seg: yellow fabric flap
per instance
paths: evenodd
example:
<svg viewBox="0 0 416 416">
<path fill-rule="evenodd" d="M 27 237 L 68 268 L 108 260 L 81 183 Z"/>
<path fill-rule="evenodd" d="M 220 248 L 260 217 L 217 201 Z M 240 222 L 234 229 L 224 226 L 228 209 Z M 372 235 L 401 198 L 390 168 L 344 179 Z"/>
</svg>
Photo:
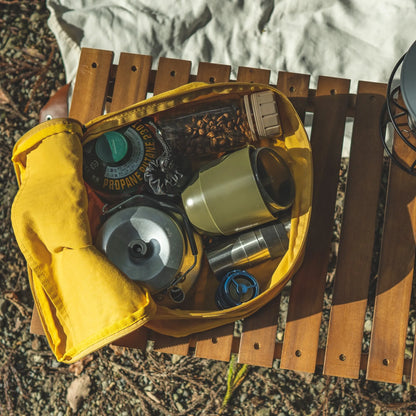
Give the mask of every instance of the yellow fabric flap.
<svg viewBox="0 0 416 416">
<path fill-rule="evenodd" d="M 13 158 L 22 183 L 12 207 L 12 222 L 18 244 L 27 261 L 30 272 L 31 286 L 45 332 L 58 361 L 72 362 L 88 352 L 143 324 L 153 315 L 156 308 L 147 291 L 129 280 L 98 252 L 92 244 L 87 213 L 87 197 L 82 177 L 82 160 L 81 131 L 75 122 L 54 120 L 38 126 L 34 134 L 28 133 L 17 143 Z"/>
<path fill-rule="evenodd" d="M 20 187 L 12 207 L 12 222 L 18 244 L 27 261 L 32 291 L 48 341 L 58 360 L 65 362 L 72 362 L 145 324 L 156 331 L 173 336 L 181 336 L 215 327 L 250 315 L 279 293 L 301 264 L 310 220 L 312 193 L 312 161 L 310 144 L 302 124 L 290 101 L 277 90 L 261 84 L 231 82 L 213 85 L 201 83 L 190 84 L 154 97 L 120 111 L 101 116 L 82 127 L 76 120 L 58 119 L 42 123 L 24 135 L 15 146 L 12 158 Z M 267 262 L 257 270 L 265 276 L 261 294 L 252 300 L 234 308 L 223 310 L 212 308 L 170 308 L 157 305 L 144 287 L 130 280 L 93 246 L 88 215 L 88 198 L 82 175 L 82 145 L 108 131 L 114 130 L 144 117 L 185 102 L 208 96 L 219 96 L 232 92 L 250 92 L 271 89 L 276 93 L 284 138 L 273 144 L 283 150 L 295 181 L 296 193 L 292 214 L 289 249 L 280 262 Z M 196 290 L 196 298 L 210 292 L 215 284 L 214 277 L 204 268 Z"/>
</svg>

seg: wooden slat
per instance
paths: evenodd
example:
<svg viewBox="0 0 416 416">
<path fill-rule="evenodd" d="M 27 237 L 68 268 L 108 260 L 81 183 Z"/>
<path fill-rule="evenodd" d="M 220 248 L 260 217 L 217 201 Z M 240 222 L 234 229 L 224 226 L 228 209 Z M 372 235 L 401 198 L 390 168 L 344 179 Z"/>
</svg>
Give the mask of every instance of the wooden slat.
<svg viewBox="0 0 416 416">
<path fill-rule="evenodd" d="M 243 329 L 240 341 L 240 345 L 238 357 L 238 362 L 241 363 L 266 367 L 272 367 L 275 350 L 278 317 L 280 306 L 280 295 L 263 307 L 257 312 L 243 321 Z"/>
<path fill-rule="evenodd" d="M 45 335 L 42 324 L 40 318 L 38 309 L 35 304 L 33 308 L 33 311 L 31 319 L 30 329 L 30 333 L 31 333 L 35 335 Z"/>
<path fill-rule="evenodd" d="M 158 68 L 155 79 L 154 92 L 155 95 L 180 86 L 188 83 L 189 79 L 191 66 L 191 62 L 189 61 L 167 58 L 162 57 L 159 61 Z"/>
<path fill-rule="evenodd" d="M 115 111 L 140 101 L 146 98 L 146 97 L 152 61 L 152 56 L 127 53 L 121 53 L 117 69 L 111 106 L 110 107 L 111 111 Z"/>
<path fill-rule="evenodd" d="M 200 354 L 205 358 L 219 359 L 215 357 L 222 357 L 223 360 L 229 359 L 233 337 L 233 326 L 224 326 L 218 329 L 218 335 L 215 329 L 207 332 L 209 333 L 198 336 L 196 347 L 196 354 Z M 229 71 L 227 66 L 214 66 L 203 64 L 201 64 L 197 75 L 200 76 L 201 80 L 209 76 L 210 78 L 214 69 L 215 73 L 216 81 L 225 80 L 229 77 Z M 250 73 L 250 81 L 257 82 L 268 82 L 268 78 L 265 78 L 265 71 L 252 69 Z M 217 343 L 213 344 L 211 340 L 213 336 L 221 340 L 221 343 Z"/>
<path fill-rule="evenodd" d="M 415 200 L 416 178 L 409 175 L 392 163 L 390 171 L 379 270 L 373 321 L 373 327 L 370 345 L 367 373 L 367 379 L 395 383 L 401 383 L 402 381 L 405 347 L 415 256 L 416 224 L 416 207 Z M 400 158 L 406 161 L 413 161 L 407 146 L 396 135 L 394 141 L 394 149 Z M 406 117 L 397 118 L 397 123 L 406 122 Z"/>
<path fill-rule="evenodd" d="M 314 115 L 311 138 L 314 172 L 312 213 L 304 260 L 302 266 L 292 280 L 291 292 L 280 367 L 284 368 L 307 372 L 314 372 L 316 361 L 322 312 L 322 305 L 330 247 L 339 168 L 348 100 L 349 80 L 324 77 L 319 77 L 317 93 L 314 99 Z"/>
<path fill-rule="evenodd" d="M 228 361 L 230 358 L 233 339 L 234 324 L 230 324 L 212 330 L 197 334 L 195 352 L 196 357 L 213 359 L 215 360 Z M 198 67 L 196 81 L 209 82 L 211 83 L 228 81 L 230 76 L 231 66 L 201 62 Z"/>
<path fill-rule="evenodd" d="M 324 370 L 324 374 L 352 378 L 359 378 L 363 331 L 371 269 L 380 183 L 383 161 L 383 148 L 379 135 L 379 120 L 382 107 L 385 101 L 386 85 L 366 82 L 360 82 L 358 87 L 354 125 L 352 136 L 349 168 L 340 241 L 328 333 Z"/>
<path fill-rule="evenodd" d="M 243 362 L 266 367 L 271 367 L 273 363 L 273 355 L 275 348 L 275 342 L 280 301 L 280 295 L 273 303 L 262 309 L 263 313 L 262 322 L 257 326 L 261 327 L 265 326 L 269 329 L 257 333 L 256 325 L 256 314 L 250 319 L 249 324 L 245 320 L 242 341 L 246 336 L 245 343 L 241 342 L 239 360 Z M 292 104 L 297 105 L 292 99 L 303 98 L 305 103 L 308 96 L 310 75 L 289 73 L 280 71 L 278 75 L 277 88 L 292 100 Z M 300 117 L 304 120 L 305 112 L 304 108 L 298 105 L 296 109 Z M 269 350 L 273 347 L 273 353 Z"/>
<path fill-rule="evenodd" d="M 270 75 L 270 70 L 263 69 L 259 69 L 248 67 L 238 67 L 237 79 L 238 81 L 247 82 L 253 82 L 267 84 L 269 83 Z"/>
<path fill-rule="evenodd" d="M 238 358 L 239 362 L 250 363 L 256 365 L 260 365 L 271 366 L 273 359 L 277 326 L 277 319 L 279 307 L 279 302 L 275 300 L 261 309 L 252 316 L 246 318 L 243 322 L 243 330 L 240 342 L 239 353 Z M 262 83 L 266 84 L 269 82 L 270 70 L 258 69 L 243 67 L 238 68 L 237 81 Z"/>
<path fill-rule="evenodd" d="M 147 343 L 149 330 L 144 327 L 138 329 L 123 337 L 116 340 L 112 344 L 119 346 L 144 350 L 146 350 Z"/>
<path fill-rule="evenodd" d="M 278 76 L 277 88 L 282 92 L 289 98 L 296 109 L 300 117 L 303 122 L 305 119 L 305 115 L 308 93 L 309 89 L 310 75 L 302 74 L 291 73 L 287 72 L 279 71 Z"/>
<path fill-rule="evenodd" d="M 152 333 L 151 337 L 154 341 L 153 351 L 161 352 L 171 354 L 182 355 L 184 356 L 188 354 L 189 349 L 190 337 L 184 337 L 176 338 L 153 332 Z"/>
<path fill-rule="evenodd" d="M 261 83 L 268 84 L 269 82 L 270 74 L 270 70 L 250 68 L 244 67 L 239 67 L 238 70 L 237 81 L 246 82 Z"/>
<path fill-rule="evenodd" d="M 112 99 L 111 105 L 109 107 L 109 111 L 116 111 L 146 98 L 147 89 L 148 85 L 152 61 L 152 57 L 144 55 L 125 53 L 121 53 L 117 68 Z M 149 332 L 147 328 L 143 327 L 113 342 L 114 345 L 144 350 L 146 349 Z"/>
<path fill-rule="evenodd" d="M 196 335 L 196 339 L 195 356 L 201 358 L 206 358 L 224 361 L 229 361 L 231 353 L 233 338 L 234 324 L 228 324 Z"/>
<path fill-rule="evenodd" d="M 191 62 L 176 59 L 164 58 L 160 58 L 154 84 L 154 93 L 155 95 L 180 86 L 188 82 L 191 68 Z M 187 355 L 189 348 L 190 337 L 176 338 L 157 333 L 154 333 L 153 337 L 155 342 L 154 347 L 156 351 L 180 355 Z"/>
<path fill-rule="evenodd" d="M 223 327 L 209 331 L 197 337 L 196 348 L 195 354 L 200 357 L 215 359 L 228 360 L 230 355 L 233 337 L 233 326 L 223 326 Z M 197 80 L 209 82 L 214 82 L 227 81 L 230 73 L 230 68 L 224 65 L 220 65 L 201 63 L 198 70 Z M 271 71 L 251 68 L 243 68 L 238 71 L 239 74 L 238 79 L 240 81 L 268 83 Z M 263 331 L 263 338 L 268 336 L 267 328 L 259 331 L 260 335 Z M 270 356 L 273 356 L 274 348 L 274 338 L 272 339 L 273 351 Z M 216 344 L 212 342 L 213 336 L 217 340 Z M 261 311 L 258 315 L 258 319 L 262 316 Z M 261 324 L 260 323 L 257 319 L 257 324 Z M 262 351 L 266 351 L 264 348 Z"/>
<path fill-rule="evenodd" d="M 196 81 L 207 82 L 212 83 L 221 82 L 225 82 L 229 80 L 231 69 L 230 65 L 225 65 L 201 62 L 198 67 L 198 73 L 197 71 Z"/>
<path fill-rule="evenodd" d="M 94 49 L 82 48 L 72 99 L 72 104 L 69 113 L 69 117 L 79 120 L 82 124 L 97 116 L 102 114 L 104 108 L 106 97 L 110 72 L 113 58 L 113 52 Z"/>
</svg>

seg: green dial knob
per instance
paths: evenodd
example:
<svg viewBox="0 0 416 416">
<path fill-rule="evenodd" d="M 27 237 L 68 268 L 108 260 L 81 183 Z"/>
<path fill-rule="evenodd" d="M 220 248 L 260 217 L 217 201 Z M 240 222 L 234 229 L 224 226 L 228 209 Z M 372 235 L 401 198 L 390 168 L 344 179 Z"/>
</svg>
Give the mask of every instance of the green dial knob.
<svg viewBox="0 0 416 416">
<path fill-rule="evenodd" d="M 105 133 L 97 139 L 95 149 L 97 156 L 103 161 L 110 164 L 117 163 L 124 159 L 127 153 L 128 149 L 128 143 L 125 137 L 120 133 L 116 131 L 111 131 L 106 133 Z"/>
</svg>

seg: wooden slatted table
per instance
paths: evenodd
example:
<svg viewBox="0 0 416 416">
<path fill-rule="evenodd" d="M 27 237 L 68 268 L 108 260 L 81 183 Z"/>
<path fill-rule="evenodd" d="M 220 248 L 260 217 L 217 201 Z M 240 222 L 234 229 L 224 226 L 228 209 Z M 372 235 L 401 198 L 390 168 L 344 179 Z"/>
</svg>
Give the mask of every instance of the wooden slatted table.
<svg viewBox="0 0 416 416">
<path fill-rule="evenodd" d="M 405 357 L 406 340 L 411 296 L 415 257 L 416 207 L 415 203 L 416 179 L 404 173 L 394 165 L 390 166 L 385 212 L 380 212 L 383 165 L 383 153 L 378 130 L 380 113 L 385 100 L 386 84 L 359 81 L 357 94 L 350 94 L 350 80 L 320 76 L 316 89 L 309 89 L 309 75 L 279 72 L 277 87 L 290 98 L 303 120 L 307 112 L 313 115 L 311 134 L 314 168 L 314 190 L 312 216 L 304 262 L 290 284 L 288 309 L 285 322 L 279 324 L 279 313 L 283 296 L 278 297 L 242 323 L 241 335 L 236 336 L 233 324 L 184 338 L 170 338 L 143 328 L 116 342 L 120 345 L 144 349 L 151 340 L 156 351 L 220 360 L 229 360 L 231 353 L 237 353 L 239 362 L 268 367 L 278 358 L 281 368 L 313 373 L 320 365 L 324 374 L 358 379 L 361 370 L 366 370 L 367 379 L 400 384 L 404 375 L 409 376 L 412 384 L 416 384 L 415 360 Z M 227 65 L 200 63 L 196 75 L 191 74 L 191 61 L 161 58 L 156 70 L 152 70 L 152 57 L 122 53 L 118 65 L 113 65 L 113 52 L 83 48 L 69 116 L 85 122 L 107 111 L 117 110 L 146 98 L 148 93 L 157 94 L 192 81 L 218 82 L 230 80 L 231 68 Z M 354 119 L 346 192 L 344 200 L 341 233 L 329 313 L 323 313 L 341 157 L 346 119 Z M 239 67 L 236 80 L 269 83 L 270 70 Z M 374 250 L 379 216 L 385 217 L 377 277 L 370 276 L 378 255 Z M 375 303 L 372 319 L 372 330 L 369 351 L 363 348 L 364 323 L 370 310 L 368 300 Z M 396 152 L 406 160 L 407 149 L 395 142 Z M 276 332 L 284 327 L 283 342 L 276 342 Z M 35 313 L 31 332 L 40 333 Z M 376 291 L 369 290 L 376 281 Z"/>
</svg>

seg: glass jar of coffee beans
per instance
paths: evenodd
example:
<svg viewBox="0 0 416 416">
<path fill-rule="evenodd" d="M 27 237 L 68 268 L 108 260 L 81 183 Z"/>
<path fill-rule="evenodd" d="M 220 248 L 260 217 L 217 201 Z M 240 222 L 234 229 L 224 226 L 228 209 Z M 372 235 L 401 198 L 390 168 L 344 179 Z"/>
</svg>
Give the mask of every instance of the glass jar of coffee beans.
<svg viewBox="0 0 416 416">
<path fill-rule="evenodd" d="M 265 91 L 244 96 L 236 94 L 230 94 L 183 104 L 157 114 L 155 120 L 165 140 L 170 144 L 171 148 L 185 156 L 198 156 L 202 157 L 234 150 L 255 142 L 260 138 L 275 137 L 281 134 L 276 102 L 272 91 Z M 258 126 L 258 117 L 262 123 L 265 117 L 272 121 L 272 127 L 263 128 Z M 253 96 L 257 96 L 255 104 L 258 108 L 253 108 Z M 256 104 L 259 100 L 259 94 L 263 94 L 261 104 Z M 265 115 L 264 110 L 271 114 Z"/>
</svg>

